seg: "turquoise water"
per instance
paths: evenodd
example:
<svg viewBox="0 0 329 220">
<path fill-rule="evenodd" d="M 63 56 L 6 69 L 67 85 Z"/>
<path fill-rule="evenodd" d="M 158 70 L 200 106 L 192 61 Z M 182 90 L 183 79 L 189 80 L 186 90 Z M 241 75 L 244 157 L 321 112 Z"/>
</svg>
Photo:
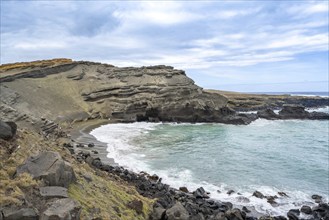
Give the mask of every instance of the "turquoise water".
<svg viewBox="0 0 329 220">
<path fill-rule="evenodd" d="M 239 125 L 207 124 L 160 124 L 143 123 L 106 125 L 96 129 L 91 133 L 99 140 L 108 143 L 108 156 L 114 158 L 119 164 L 130 168 L 136 171 L 144 170 L 152 174 L 156 173 L 166 182 L 175 187 L 186 186 L 191 190 L 202 186 L 211 193 L 211 197 L 241 205 L 246 205 L 238 199 L 241 195 L 250 199 L 250 204 L 258 211 L 271 214 L 284 214 L 291 208 L 305 204 L 312 205 L 311 194 L 321 194 L 327 202 L 329 195 L 329 121 L 290 120 L 282 121 L 271 121 L 260 119 L 247 126 Z M 251 196 L 256 189 L 267 195 L 276 195 L 280 190 L 285 192 L 291 197 L 278 199 L 279 207 L 273 207 L 265 201 Z M 231 189 L 240 192 L 229 196 L 226 192 Z"/>
</svg>

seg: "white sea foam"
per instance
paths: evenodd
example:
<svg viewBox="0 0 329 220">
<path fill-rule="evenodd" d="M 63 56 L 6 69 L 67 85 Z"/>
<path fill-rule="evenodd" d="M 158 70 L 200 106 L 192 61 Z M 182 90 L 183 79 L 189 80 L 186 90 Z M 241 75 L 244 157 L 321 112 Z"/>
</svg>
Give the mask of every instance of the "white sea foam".
<svg viewBox="0 0 329 220">
<path fill-rule="evenodd" d="M 144 135 L 151 131 L 156 129 L 162 123 L 134 123 L 130 124 L 112 124 L 104 125 L 94 130 L 90 133 L 99 140 L 108 144 L 108 157 L 113 158 L 119 165 L 127 167 L 136 172 L 145 171 L 151 174 L 155 173 L 162 178 L 163 182 L 177 188 L 185 185 L 191 192 L 200 187 L 204 187 L 206 191 L 211 192 L 210 196 L 214 199 L 231 202 L 234 204 L 244 206 L 253 206 L 257 212 L 274 215 L 285 215 L 291 208 L 300 208 L 302 204 L 315 205 L 308 194 L 298 191 L 291 191 L 283 189 L 279 189 L 268 186 L 248 186 L 244 188 L 233 188 L 237 192 L 230 195 L 226 192 L 232 188 L 223 182 L 217 183 L 210 183 L 206 181 L 199 180 L 190 169 L 179 169 L 174 166 L 168 168 L 153 170 L 148 163 L 148 158 L 138 147 L 132 144 L 132 140 L 140 135 Z M 256 189 L 266 195 L 276 195 L 280 191 L 287 193 L 289 197 L 281 197 L 276 200 L 280 206 L 274 207 L 265 200 L 257 198 L 251 195 Z M 275 123 L 284 123 L 284 121 L 272 121 L 263 119 L 259 119 L 247 126 L 256 127 L 265 127 Z M 250 202 L 241 201 L 241 196 L 248 198 Z M 172 123 L 171 126 L 185 125 Z M 325 198 L 326 203 L 329 198 Z M 202 125 L 197 123 L 195 126 Z"/>
</svg>

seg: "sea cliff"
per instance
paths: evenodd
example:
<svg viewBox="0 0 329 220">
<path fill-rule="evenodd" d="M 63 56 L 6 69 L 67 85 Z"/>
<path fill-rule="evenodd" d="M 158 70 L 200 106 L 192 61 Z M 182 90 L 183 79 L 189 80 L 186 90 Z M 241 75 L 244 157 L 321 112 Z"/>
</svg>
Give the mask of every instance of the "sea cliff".
<svg viewBox="0 0 329 220">
<path fill-rule="evenodd" d="M 66 59 L 56 59 L 25 63 L 7 64 L 0 67 L 0 83 L 1 98 L 0 107 L 1 129 L 1 188 L 0 219 L 51 219 L 57 215 L 56 219 L 120 219 L 252 219 L 256 216 L 247 215 L 247 210 L 233 209 L 232 205 L 209 200 L 207 194 L 202 188 L 190 193 L 183 189 L 174 189 L 164 183 L 156 176 L 145 174 L 136 174 L 121 167 L 109 165 L 93 154 L 84 151 L 70 134 L 78 124 L 97 121 L 118 122 L 134 122 L 139 121 L 160 122 L 213 122 L 233 124 L 248 124 L 260 117 L 277 120 L 290 118 L 311 119 L 327 119 L 327 115 L 307 114 L 302 107 L 284 106 L 285 110 L 278 116 L 266 108 L 282 107 L 284 103 L 292 104 L 281 97 L 271 97 L 272 102 L 268 105 L 268 97 L 262 96 L 258 98 L 257 105 L 241 103 L 231 96 L 217 91 L 207 91 L 195 84 L 192 79 L 188 78 L 185 72 L 169 66 L 131 67 L 120 68 L 107 64 Z M 328 105 L 328 98 L 314 97 L 288 97 L 295 105 L 308 103 L 307 107 L 315 107 Z M 317 217 L 328 213 L 327 206 L 319 205 L 318 209 L 313 211 Z M 247 114 L 235 112 L 239 110 L 256 110 L 263 110 L 256 114 Z M 290 215 L 292 219 L 299 217 L 292 211 Z M 93 142 L 83 148 L 93 148 Z M 246 101 L 248 96 L 242 95 Z"/>
</svg>

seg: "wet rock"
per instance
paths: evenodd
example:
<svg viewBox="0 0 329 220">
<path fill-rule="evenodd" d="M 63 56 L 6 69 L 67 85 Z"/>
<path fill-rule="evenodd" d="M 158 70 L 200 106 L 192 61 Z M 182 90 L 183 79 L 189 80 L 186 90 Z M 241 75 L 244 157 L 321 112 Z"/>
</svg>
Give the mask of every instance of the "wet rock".
<svg viewBox="0 0 329 220">
<path fill-rule="evenodd" d="M 292 209 L 288 211 L 287 216 L 289 220 L 296 220 L 300 219 L 297 217 L 300 215 L 300 211 L 297 209 Z"/>
<path fill-rule="evenodd" d="M 279 195 L 283 197 L 290 197 L 284 192 L 278 192 L 278 196 Z"/>
<path fill-rule="evenodd" d="M 272 120 L 279 119 L 280 118 L 278 114 L 277 116 L 276 112 L 275 114 L 273 110 L 269 109 L 263 109 L 265 110 L 261 110 L 257 112 L 257 114 L 260 118 L 269 119 L 267 120 Z"/>
<path fill-rule="evenodd" d="M 148 177 L 149 179 L 153 181 L 156 181 L 160 178 L 155 174 L 153 175 Z"/>
<path fill-rule="evenodd" d="M 127 205 L 128 208 L 135 210 L 137 214 L 142 214 L 143 212 L 143 202 L 140 200 L 138 200 L 134 199 L 134 200 L 129 202 Z"/>
<path fill-rule="evenodd" d="M 188 220 L 189 218 L 189 214 L 182 204 L 179 202 L 177 202 L 174 206 L 167 210 L 166 211 L 165 215 L 166 213 L 167 220 Z"/>
<path fill-rule="evenodd" d="M 254 196 L 261 199 L 265 198 L 265 197 L 261 192 L 257 191 L 256 190 L 253 194 L 253 196 Z"/>
<path fill-rule="evenodd" d="M 312 200 L 313 198 L 316 203 L 321 203 L 322 201 L 322 196 L 318 195 L 314 194 L 316 195 L 312 195 Z"/>
<path fill-rule="evenodd" d="M 236 192 L 234 190 L 230 190 L 226 193 L 229 195 L 233 194 L 234 193 Z"/>
<path fill-rule="evenodd" d="M 251 212 L 247 207 L 243 206 L 242 208 L 242 212 L 243 211 L 247 213 L 250 213 Z"/>
<path fill-rule="evenodd" d="M 17 169 L 16 174 L 18 175 L 22 173 L 28 173 L 35 179 L 40 179 L 44 181 L 47 186 L 57 186 L 68 187 L 70 183 L 76 180 L 74 172 L 70 164 L 62 159 L 58 152 L 47 151 L 43 152 L 36 156 L 33 156 L 27 159 L 24 164 L 20 165 Z"/>
<path fill-rule="evenodd" d="M 51 198 L 68 198 L 68 196 L 67 189 L 63 187 L 51 186 L 48 186 L 44 187 L 40 187 L 39 192 L 40 190 L 40 194 L 42 197 Z"/>
<path fill-rule="evenodd" d="M 203 187 L 199 187 L 201 188 L 195 189 L 197 190 L 193 192 L 193 195 L 197 198 L 209 198 L 209 197 Z"/>
<path fill-rule="evenodd" d="M 6 140 L 10 140 L 14 137 L 16 133 L 17 127 L 16 123 L 12 122 L 5 122 L 0 120 L 0 139 Z"/>
<path fill-rule="evenodd" d="M 320 218 L 329 217 L 329 204 L 325 203 L 320 203 L 320 204 L 314 207 L 313 206 L 312 212 L 313 210 L 313 216 L 322 219 Z"/>
<path fill-rule="evenodd" d="M 267 202 L 273 206 L 273 207 L 277 207 L 278 205 L 278 203 L 274 200 L 279 197 L 275 196 L 266 196 Z"/>
<path fill-rule="evenodd" d="M 40 220 L 69 220 L 67 219 L 74 220 L 79 220 L 80 218 L 81 208 L 80 204 L 73 200 L 68 198 L 66 198 L 62 199 L 56 200 L 48 204 L 48 208 L 41 214 Z"/>
<path fill-rule="evenodd" d="M 310 119 L 317 120 L 328 120 L 329 118 L 329 114 L 324 112 L 311 112 L 309 116 Z"/>
<path fill-rule="evenodd" d="M 304 205 L 301 207 L 301 212 L 307 214 L 312 214 L 312 211 L 311 207 Z"/>
<path fill-rule="evenodd" d="M 39 216 L 35 210 L 31 208 L 12 209 L 9 208 L 10 209 L 5 209 L 2 211 L 3 219 L 6 220 L 38 220 L 39 218 Z M 0 213 L 1 215 L 1 211 Z"/>
<path fill-rule="evenodd" d="M 285 104 L 287 105 L 283 105 L 283 107 L 281 111 L 279 111 L 279 116 L 283 119 L 305 119 L 309 117 L 309 112 L 307 112 L 303 106 L 297 105 L 289 105 Z"/>
<path fill-rule="evenodd" d="M 188 193 L 189 192 L 187 188 L 188 187 L 180 187 L 179 190 L 183 192 Z"/>
</svg>

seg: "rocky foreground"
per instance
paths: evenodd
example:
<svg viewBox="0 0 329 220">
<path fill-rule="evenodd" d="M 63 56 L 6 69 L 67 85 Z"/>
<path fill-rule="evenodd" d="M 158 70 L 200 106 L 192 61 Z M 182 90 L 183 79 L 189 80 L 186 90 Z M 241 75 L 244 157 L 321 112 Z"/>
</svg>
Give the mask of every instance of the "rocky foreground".
<svg viewBox="0 0 329 220">
<path fill-rule="evenodd" d="M 284 105 L 281 97 L 277 97 L 277 106 L 271 104 L 275 98 L 271 98 L 272 102 L 263 101 L 263 105 L 258 105 L 261 100 L 257 100 L 257 107 L 251 103 L 243 106 L 244 110 L 260 110 L 255 114 L 239 113 L 235 110 L 242 110 L 241 106 L 227 95 L 212 91 L 205 91 L 186 76 L 185 72 L 168 66 L 134 67 L 119 68 L 112 65 L 81 61 L 77 62 L 67 59 L 50 60 L 26 63 L 8 64 L 0 66 L 0 89 L 1 93 L 0 108 L 0 219 L 116 219 L 216 219 L 225 220 L 266 219 L 285 219 L 286 217 L 257 216 L 246 207 L 239 209 L 228 203 L 211 200 L 202 187 L 191 193 L 186 188 L 174 189 L 161 182 L 161 178 L 143 173 L 137 174 L 118 166 L 114 166 L 107 164 L 97 157 L 97 150 L 91 153 L 81 150 L 82 145 L 71 140 L 69 133 L 77 123 L 104 119 L 113 122 L 157 121 L 172 122 L 213 122 L 235 124 L 248 124 L 260 117 L 270 120 L 298 119 L 309 120 L 329 120 L 328 114 L 305 111 L 304 106 L 315 107 L 328 105 L 329 98 L 314 97 L 292 98 L 286 103 L 295 105 Z M 292 210 L 286 215 L 290 219 L 308 218 L 315 219 L 329 219 L 329 207 L 327 203 L 323 203 L 320 196 L 314 196 L 318 205 L 311 207 L 303 207 L 299 210 Z M 268 198 L 256 192 L 254 196 L 262 197 L 275 205 L 275 196 L 285 196 L 278 194 Z M 277 114 L 272 111 L 278 106 L 283 109 Z M 85 147 L 92 149 L 94 142 Z"/>
<path fill-rule="evenodd" d="M 210 199 L 210 194 L 201 187 L 190 193 L 187 187 L 173 188 L 163 183 L 157 175 L 150 175 L 144 172 L 136 173 L 119 166 L 115 166 L 104 163 L 97 156 L 93 156 L 87 151 L 80 149 L 85 148 L 93 149 L 94 144 L 90 143 L 86 146 L 64 139 L 61 149 L 55 146 L 49 147 L 62 153 L 50 151 L 48 147 L 19 163 L 8 180 L 5 176 L 0 177 L 7 185 L 0 184 L 1 201 L 0 206 L 0 219 L 56 220 L 75 219 L 140 219 L 163 220 L 202 220 L 206 219 L 217 220 L 252 220 L 260 219 L 264 220 L 305 219 L 321 219 L 325 220 L 329 218 L 329 204 L 322 201 L 322 197 L 318 195 L 312 196 L 316 205 L 312 207 L 304 205 L 297 209 L 291 209 L 286 216 L 277 216 L 261 215 L 248 206 L 237 208 L 231 203 Z M 15 123 L 0 121 L 0 137 L 2 162 L 7 162 L 16 157 L 20 147 L 16 145 L 17 139 L 17 127 Z M 97 177 L 93 173 L 109 182 L 114 181 L 134 188 L 141 195 L 137 198 L 132 189 L 122 189 L 111 186 L 100 187 Z M 276 195 L 266 196 L 256 190 L 252 196 L 265 200 L 273 206 L 277 206 L 276 199 L 290 196 L 281 191 Z M 122 197 L 116 193 L 125 194 L 129 198 L 120 201 L 124 208 L 112 203 L 114 200 L 110 196 Z M 93 201 L 107 204 L 112 207 L 99 208 Z M 45 142 L 59 143 L 48 136 Z M 125 210 L 132 210 L 133 214 L 127 215 Z M 247 205 L 249 199 L 241 196 L 241 200 L 245 200 Z M 82 173 L 81 166 L 89 166 Z M 6 163 L 0 164 L 6 172 Z M 61 154 L 71 161 L 64 160 Z M 110 214 L 109 208 L 116 211 Z M 95 193 L 96 198 L 89 198 Z M 142 199 L 141 197 L 149 198 L 153 200 Z M 103 199 L 100 194 L 106 194 Z M 87 194 L 84 196 L 76 196 L 82 194 Z M 228 195 L 235 191 L 229 191 Z M 6 160 L 3 156 L 9 157 Z M 92 203 L 92 206 L 86 205 Z"/>
</svg>

